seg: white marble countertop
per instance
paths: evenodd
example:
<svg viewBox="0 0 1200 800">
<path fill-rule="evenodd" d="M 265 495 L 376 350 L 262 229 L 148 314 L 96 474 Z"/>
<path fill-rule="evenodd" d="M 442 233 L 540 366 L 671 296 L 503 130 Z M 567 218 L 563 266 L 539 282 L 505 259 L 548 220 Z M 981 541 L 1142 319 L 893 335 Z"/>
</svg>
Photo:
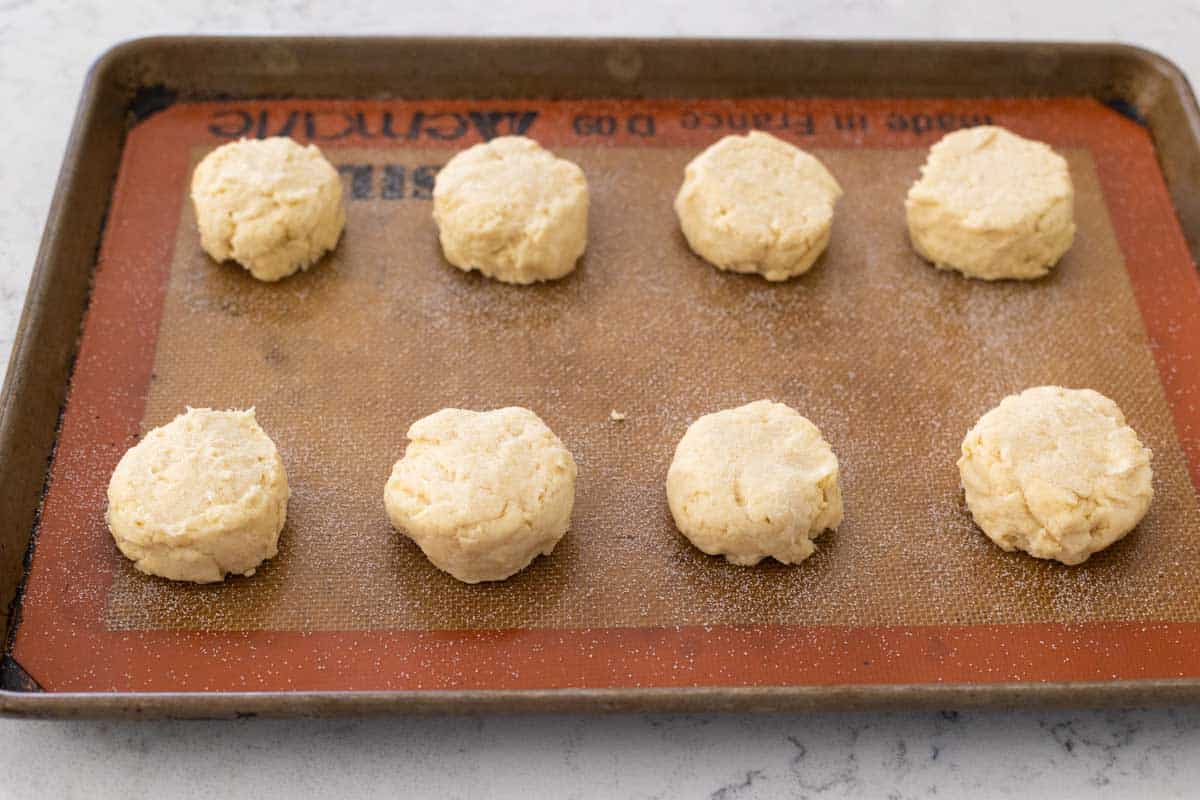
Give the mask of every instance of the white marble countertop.
<svg viewBox="0 0 1200 800">
<path fill-rule="evenodd" d="M 1153 710 L 990 713 L 620 716 L 511 716 L 353 721 L 262 721 L 179 723 L 39 722 L 0 720 L 0 797 L 422 796 L 467 797 L 892 797 L 1196 797 L 1200 783 L 1200 708 Z M 1171 58 L 1191 75 L 1200 75 L 1200 4 L 1193 2 L 1106 0 L 1040 3 L 996 2 L 982 4 L 929 0 L 827 0 L 815 2 L 702 3 L 516 2 L 481 4 L 450 0 L 411 6 L 366 0 L 213 3 L 149 0 L 130 2 L 0 0 L 0 107 L 7 108 L 8 149 L 0 161 L 0 356 L 7 358 L 83 76 L 90 62 L 117 40 L 158 33 L 270 33 L 642 35 L 1047 39 L 1122 41 L 1150 47 Z"/>
</svg>

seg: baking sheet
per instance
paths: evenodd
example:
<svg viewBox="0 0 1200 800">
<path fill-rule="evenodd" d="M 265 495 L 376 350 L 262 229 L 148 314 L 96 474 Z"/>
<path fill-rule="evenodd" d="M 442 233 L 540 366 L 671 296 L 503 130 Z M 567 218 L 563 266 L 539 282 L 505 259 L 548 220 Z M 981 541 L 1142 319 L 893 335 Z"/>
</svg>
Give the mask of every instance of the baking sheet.
<svg viewBox="0 0 1200 800">
<path fill-rule="evenodd" d="M 125 157 L 17 637 L 15 655 L 46 689 L 366 688 L 747 685 L 1176 677 L 1195 669 L 1198 558 L 1188 544 L 1200 522 L 1188 461 L 1194 404 L 1187 338 L 1199 296 L 1144 130 L 1092 101 L 756 101 L 513 103 L 497 110 L 466 103 L 199 104 L 179 106 L 134 129 Z M 1081 567 L 1067 568 L 996 550 L 973 527 L 962 503 L 954 463 L 963 432 L 1004 395 L 1041 382 L 1092 387 L 1114 398 L 1155 454 L 1156 502 L 1137 532 Z M 505 584 L 465 586 L 439 572 L 386 524 L 381 489 L 411 420 L 445 406 L 488 408 L 510 404 L 533 407 L 571 448 L 581 468 L 572 531 L 555 552 Z M 294 493 L 279 555 L 252 577 L 212 587 L 181 586 L 138 574 L 120 557 L 103 527 L 103 488 L 113 463 L 138 433 L 168 420 L 186 405 L 255 406 L 286 462 Z M 841 459 L 847 519 L 802 566 L 733 567 L 692 549 L 673 529 L 661 486 L 675 443 L 695 416 L 764 396 L 791 404 L 819 425 Z M 984 285 L 930 269 L 907 246 L 902 201 L 928 146 L 944 130 L 990 120 L 1051 142 L 1068 155 L 1077 189 L 1078 242 L 1050 278 L 1031 284 Z M 428 181 L 457 147 L 519 127 L 584 166 L 592 192 L 590 249 L 575 275 L 547 286 L 508 287 L 456 271 L 441 260 L 429 212 Z M 670 208 L 685 162 L 716 137 L 751 126 L 768 129 L 819 154 L 845 187 L 829 252 L 809 275 L 782 285 L 716 271 L 688 252 Z M 346 175 L 350 221 L 339 251 L 309 273 L 269 286 L 205 259 L 185 195 L 189 166 L 223 139 L 281 131 L 318 140 Z"/>
</svg>

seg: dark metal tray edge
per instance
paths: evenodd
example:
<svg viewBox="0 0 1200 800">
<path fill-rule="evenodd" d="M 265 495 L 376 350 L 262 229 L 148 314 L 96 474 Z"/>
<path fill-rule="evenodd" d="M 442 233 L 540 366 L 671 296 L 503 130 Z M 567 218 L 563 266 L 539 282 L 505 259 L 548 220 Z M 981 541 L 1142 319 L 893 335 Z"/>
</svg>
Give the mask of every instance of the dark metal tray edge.
<svg viewBox="0 0 1200 800">
<path fill-rule="evenodd" d="M 216 97 L 301 97 L 346 96 L 336 85 L 352 72 L 357 96 L 544 97 L 712 96 L 715 85 L 727 96 L 999 96 L 1090 95 L 1136 118 L 1148 127 L 1194 259 L 1200 250 L 1200 169 L 1200 111 L 1187 80 L 1175 65 L 1147 49 L 1115 44 L 885 41 L 384 38 L 156 37 L 121 43 L 104 54 L 89 72 L 68 142 L 0 398 L 0 605 L 0 637 L 8 653 L 19 595 L 90 289 L 92 271 L 126 132 L 138 119 L 173 102 Z M 14 682 L 0 684 L 0 716 L 59 718 L 122 717 L 357 716 L 402 713 L 566 711 L 754 711 L 1170 704 L 1200 701 L 1200 679 L 1097 682 L 800 687 L 261 693 L 43 693 Z"/>
<path fill-rule="evenodd" d="M 9 691 L 0 696 L 0 712 L 7 716 L 29 718 L 210 719 L 379 716 L 398 714 L 538 713 L 676 713 L 721 712 L 887 711 L 961 709 L 1069 708 L 1082 706 L 1129 707 L 1161 706 L 1200 701 L 1200 688 L 1195 681 L 1138 681 L 1022 684 L 783 687 L 698 687 L 680 688 L 465 691 L 233 693 L 55 693 L 20 695 Z"/>
</svg>

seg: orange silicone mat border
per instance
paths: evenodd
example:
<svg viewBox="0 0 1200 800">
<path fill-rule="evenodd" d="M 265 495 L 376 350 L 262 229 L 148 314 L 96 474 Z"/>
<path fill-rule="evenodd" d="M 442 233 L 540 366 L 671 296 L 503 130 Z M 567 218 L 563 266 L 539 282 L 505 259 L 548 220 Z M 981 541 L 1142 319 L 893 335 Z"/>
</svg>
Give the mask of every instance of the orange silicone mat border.
<svg viewBox="0 0 1200 800">
<path fill-rule="evenodd" d="M 919 147 L 937 140 L 941 114 L 947 126 L 980 121 L 978 115 L 1056 145 L 1087 147 L 1092 153 L 1194 486 L 1200 486 L 1199 369 L 1167 369 L 1168 363 L 1189 364 L 1200 340 L 1200 284 L 1145 129 L 1090 99 L 1063 98 L 1038 100 L 748 100 L 523 102 L 287 101 L 190 104 L 174 107 L 134 128 L 126 144 L 45 502 L 13 651 L 15 659 L 48 691 L 227 691 L 628 688 L 638 687 L 875 685 L 1116 680 L 1200 677 L 1200 623 L 1092 623 L 862 628 L 786 626 L 701 626 L 572 630 L 296 632 L 106 631 L 101 617 L 111 577 L 103 512 L 108 474 L 139 433 L 192 145 L 222 141 L 208 126 L 217 110 L 232 111 L 220 124 L 249 122 L 252 136 L 264 110 L 270 132 L 291 118 L 297 139 L 313 133 L 323 147 L 403 144 L 380 135 L 385 113 L 395 114 L 389 132 L 410 131 L 455 149 L 479 140 L 479 123 L 465 113 L 480 106 L 511 110 L 513 115 L 481 118 L 484 125 L 519 123 L 521 109 L 538 109 L 537 125 L 528 132 L 551 146 L 595 141 L 596 131 L 572 124 L 582 117 L 612 116 L 619 121 L 605 144 L 706 144 L 728 131 L 704 128 L 707 114 L 744 110 L 821 118 L 866 116 L 867 128 L 820 125 L 799 141 L 810 146 Z M 672 126 L 645 140 L 627 122 L 635 114 L 676 115 L 685 107 L 698 111 L 697 127 Z M 428 128 L 412 127 L 414 110 L 441 112 Z M 908 128 L 889 128 L 886 123 L 903 119 Z"/>
</svg>

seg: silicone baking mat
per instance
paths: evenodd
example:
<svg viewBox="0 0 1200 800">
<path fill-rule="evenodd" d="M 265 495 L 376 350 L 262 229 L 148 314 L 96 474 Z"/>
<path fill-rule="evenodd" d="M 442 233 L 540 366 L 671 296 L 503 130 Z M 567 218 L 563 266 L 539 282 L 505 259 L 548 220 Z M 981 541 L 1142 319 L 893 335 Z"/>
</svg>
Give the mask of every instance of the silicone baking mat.
<svg viewBox="0 0 1200 800">
<path fill-rule="evenodd" d="M 580 102 L 291 101 L 179 104 L 130 132 L 106 230 L 12 653 L 46 691 L 131 691 L 735 686 L 1082 680 L 1200 676 L 1200 579 L 1196 348 L 1200 338 L 1200 289 L 1144 128 L 1090 99 L 949 101 L 715 100 Z M 1116 400 L 1154 453 L 1155 500 L 1145 521 L 1122 542 L 1074 569 L 997 550 L 974 527 L 962 501 L 955 462 L 963 433 L 1004 395 L 1043 383 L 1095 388 Z M 505 583 L 467 586 L 441 573 L 386 522 L 381 491 L 411 421 L 443 407 L 492 408 L 515 404 L 535 409 L 572 450 L 580 466 L 572 530 L 553 553 Z M 118 553 L 104 525 L 104 489 L 124 449 L 188 406 L 253 407 L 283 454 L 293 491 L 279 555 L 252 576 L 203 587 L 141 576 Z M 697 415 L 761 398 L 786 401 L 818 424 L 840 458 L 847 519 L 802 566 L 735 567 L 695 551 L 673 528 L 662 484 L 676 442 Z M 1068 157 L 1076 186 L 1077 243 L 1048 279 L 989 285 L 932 269 L 909 249 L 902 202 L 929 145 L 947 131 L 988 121 L 1049 142 Z M 592 198 L 588 251 L 574 275 L 547 285 L 513 288 L 454 270 L 440 256 L 429 196 L 436 170 L 459 148 L 505 133 L 528 134 L 584 167 Z M 763 128 L 820 156 L 845 188 L 828 252 L 807 276 L 782 284 L 717 272 L 688 251 L 671 206 L 687 160 L 721 135 Z M 215 265 L 201 251 L 187 192 L 191 166 L 217 144 L 242 136 L 283 135 L 318 142 L 344 175 L 349 221 L 339 249 L 311 270 L 277 284 L 259 284 L 235 265 Z"/>
</svg>

